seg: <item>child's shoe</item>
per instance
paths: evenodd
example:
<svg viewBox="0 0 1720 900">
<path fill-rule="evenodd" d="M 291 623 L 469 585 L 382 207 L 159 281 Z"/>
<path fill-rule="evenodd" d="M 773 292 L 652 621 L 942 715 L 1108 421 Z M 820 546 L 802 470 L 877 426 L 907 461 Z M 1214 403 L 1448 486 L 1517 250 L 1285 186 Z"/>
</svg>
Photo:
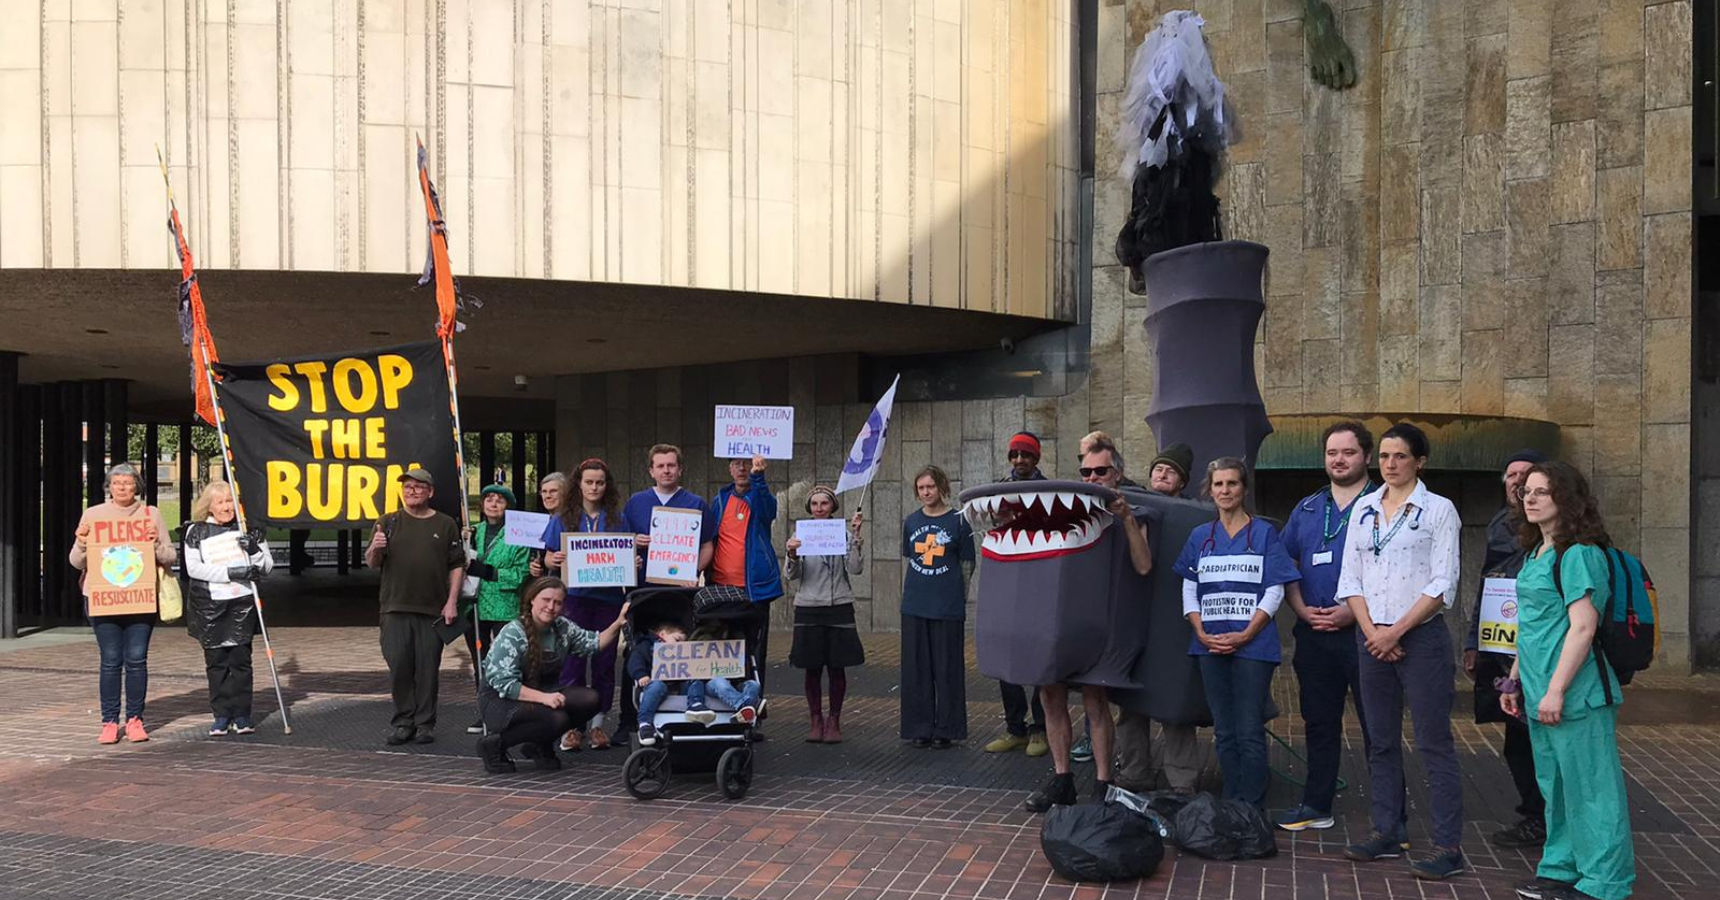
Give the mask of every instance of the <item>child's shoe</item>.
<svg viewBox="0 0 1720 900">
<path fill-rule="evenodd" d="M 642 723 L 638 729 L 637 738 L 639 745 L 643 747 L 648 747 L 655 745 L 657 737 L 657 732 L 654 726 L 650 723 Z"/>
<path fill-rule="evenodd" d="M 756 723 L 758 715 L 758 709 L 753 706 L 749 705 L 743 707 L 735 713 L 735 719 L 744 725 L 750 726 Z"/>
<path fill-rule="evenodd" d="M 687 720 L 704 726 L 709 726 L 715 721 L 717 714 L 702 703 L 688 706 L 684 716 Z"/>
</svg>

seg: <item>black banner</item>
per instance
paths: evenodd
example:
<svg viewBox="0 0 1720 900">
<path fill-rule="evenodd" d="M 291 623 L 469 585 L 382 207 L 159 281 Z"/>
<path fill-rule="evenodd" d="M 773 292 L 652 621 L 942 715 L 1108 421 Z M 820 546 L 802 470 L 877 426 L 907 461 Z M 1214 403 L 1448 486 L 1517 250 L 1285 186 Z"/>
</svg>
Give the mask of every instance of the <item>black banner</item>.
<svg viewBox="0 0 1720 900">
<path fill-rule="evenodd" d="M 259 363 L 217 364 L 219 402 L 224 415 L 245 511 L 250 522 L 293 528 L 364 527 L 401 505 L 398 477 L 410 468 L 427 468 L 437 485 L 431 505 L 461 521 L 456 457 L 448 383 L 439 342 L 429 342 L 327 357 L 308 357 Z"/>
</svg>

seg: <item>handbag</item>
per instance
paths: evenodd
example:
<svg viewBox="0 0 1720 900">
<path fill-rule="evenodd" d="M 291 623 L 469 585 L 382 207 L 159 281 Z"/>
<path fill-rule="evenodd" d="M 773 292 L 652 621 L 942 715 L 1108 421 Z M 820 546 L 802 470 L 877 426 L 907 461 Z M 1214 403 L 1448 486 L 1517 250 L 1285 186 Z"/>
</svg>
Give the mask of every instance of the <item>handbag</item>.
<svg viewBox="0 0 1720 900">
<path fill-rule="evenodd" d="M 158 616 L 161 622 L 170 624 L 178 622 L 183 618 L 184 610 L 183 596 L 177 576 L 168 567 L 158 567 L 157 596 Z"/>
</svg>

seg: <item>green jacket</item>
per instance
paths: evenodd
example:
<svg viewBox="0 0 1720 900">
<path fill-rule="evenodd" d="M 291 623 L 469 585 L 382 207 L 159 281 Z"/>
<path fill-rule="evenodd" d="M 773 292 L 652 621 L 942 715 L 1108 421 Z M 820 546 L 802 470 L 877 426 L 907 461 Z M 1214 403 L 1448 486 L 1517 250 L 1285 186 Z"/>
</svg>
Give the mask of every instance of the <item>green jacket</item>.
<svg viewBox="0 0 1720 900">
<path fill-rule="evenodd" d="M 474 546 L 478 552 L 477 559 L 495 567 L 497 571 L 497 580 L 481 582 L 477 600 L 480 620 L 505 622 L 517 618 L 520 614 L 519 591 L 529 576 L 530 548 L 507 544 L 501 534 L 496 534 L 493 543 L 485 550 L 491 528 L 487 520 L 481 520 L 474 529 Z"/>
</svg>

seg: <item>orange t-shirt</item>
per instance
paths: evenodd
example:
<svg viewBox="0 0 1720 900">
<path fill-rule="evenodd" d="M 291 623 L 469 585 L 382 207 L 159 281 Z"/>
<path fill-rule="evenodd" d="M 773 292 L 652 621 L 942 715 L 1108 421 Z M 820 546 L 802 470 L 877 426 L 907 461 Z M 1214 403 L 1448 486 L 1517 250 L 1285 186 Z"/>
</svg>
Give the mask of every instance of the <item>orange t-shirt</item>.
<svg viewBox="0 0 1720 900">
<path fill-rule="evenodd" d="M 716 538 L 711 570 L 711 583 L 745 588 L 747 584 L 746 569 L 746 540 L 751 512 L 749 503 L 741 496 L 731 496 L 723 512 Z"/>
</svg>

